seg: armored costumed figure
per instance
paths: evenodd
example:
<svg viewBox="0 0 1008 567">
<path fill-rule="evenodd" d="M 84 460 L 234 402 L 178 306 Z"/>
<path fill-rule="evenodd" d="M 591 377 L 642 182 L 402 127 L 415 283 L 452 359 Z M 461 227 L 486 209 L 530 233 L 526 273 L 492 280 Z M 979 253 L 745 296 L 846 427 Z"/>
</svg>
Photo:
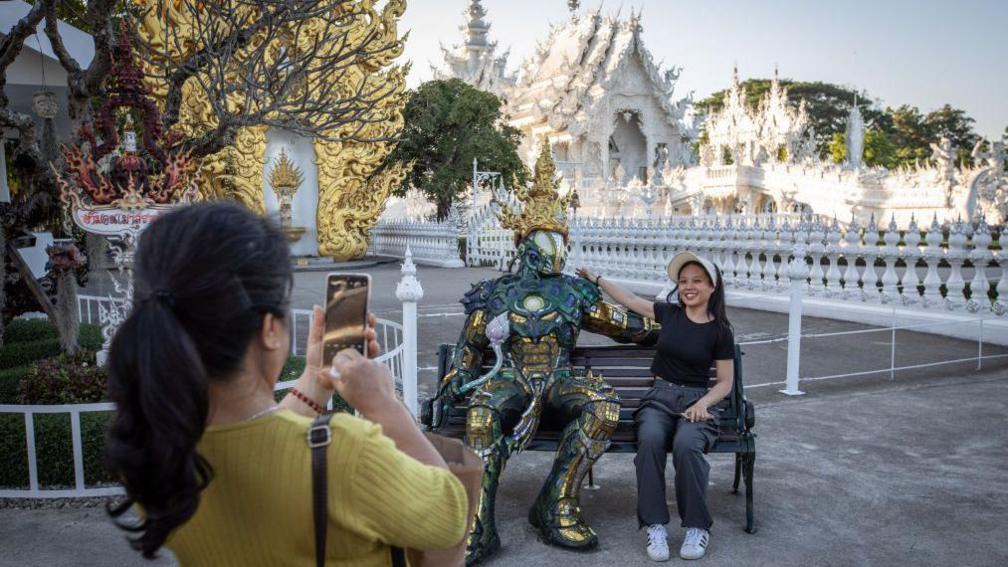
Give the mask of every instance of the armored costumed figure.
<svg viewBox="0 0 1008 567">
<path fill-rule="evenodd" d="M 499 549 L 500 541 L 494 523 L 495 493 L 507 459 L 524 448 L 533 437 L 542 418 L 565 423 L 553 467 L 528 515 L 546 543 L 577 549 L 589 549 L 597 546 L 597 536 L 581 517 L 578 494 L 584 476 L 593 463 L 605 452 L 619 419 L 619 402 L 615 392 L 598 377 L 572 371 L 568 358 L 582 328 L 620 341 L 653 344 L 658 334 L 658 324 L 602 300 L 602 294 L 593 282 L 562 274 L 566 255 L 566 213 L 570 197 L 560 198 L 549 148 L 545 142 L 536 164 L 533 187 L 515 190 L 525 208 L 518 214 L 502 204 L 501 225 L 516 232 L 518 270 L 494 280 L 479 282 L 462 300 L 468 317 L 453 356 L 451 368 L 440 382 L 434 410 L 443 417 L 452 405 L 470 393 L 467 416 L 466 442 L 484 461 L 484 477 L 476 522 L 467 544 L 467 565 L 477 563 Z M 495 368 L 481 378 L 481 367 L 493 352 Z M 442 419 L 434 418 L 435 430 Z"/>
</svg>

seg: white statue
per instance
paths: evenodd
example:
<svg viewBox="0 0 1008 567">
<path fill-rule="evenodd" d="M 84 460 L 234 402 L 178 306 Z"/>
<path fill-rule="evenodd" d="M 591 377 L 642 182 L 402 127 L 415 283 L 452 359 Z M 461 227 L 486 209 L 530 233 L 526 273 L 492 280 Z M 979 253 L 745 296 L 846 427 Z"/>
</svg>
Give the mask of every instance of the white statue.
<svg viewBox="0 0 1008 567">
<path fill-rule="evenodd" d="M 850 111 L 848 117 L 845 140 L 846 144 L 847 156 L 846 162 L 850 167 L 859 168 L 863 165 L 864 139 L 864 121 L 855 101 Z"/>
<path fill-rule="evenodd" d="M 980 167 L 986 166 L 991 169 L 994 174 L 999 176 L 1004 174 L 1005 154 L 1005 146 L 1004 142 L 997 141 L 990 144 L 990 149 L 986 151 L 981 150 L 986 140 L 981 139 L 977 141 L 971 153 L 975 166 Z M 986 160 L 986 164 L 982 163 Z"/>
<path fill-rule="evenodd" d="M 930 146 L 932 151 L 931 159 L 935 162 L 941 180 L 950 184 L 954 183 L 955 179 L 955 153 L 950 139 L 943 135 L 938 143 L 931 142 Z"/>
</svg>

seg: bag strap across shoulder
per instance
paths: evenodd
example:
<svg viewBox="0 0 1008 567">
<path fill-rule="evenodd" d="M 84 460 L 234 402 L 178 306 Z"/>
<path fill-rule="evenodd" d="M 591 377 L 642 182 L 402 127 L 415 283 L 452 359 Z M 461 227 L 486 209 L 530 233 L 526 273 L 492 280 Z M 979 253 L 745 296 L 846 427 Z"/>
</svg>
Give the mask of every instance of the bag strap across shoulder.
<svg viewBox="0 0 1008 567">
<path fill-rule="evenodd" d="M 307 441 L 311 451 L 312 477 L 312 492 L 316 563 L 317 567 L 324 567 L 326 554 L 326 540 L 328 524 L 327 519 L 327 446 L 332 442 L 332 433 L 329 424 L 330 414 L 323 414 L 316 417 L 307 433 Z M 406 563 L 404 549 L 397 547 L 390 547 L 392 567 L 406 567 Z"/>
</svg>

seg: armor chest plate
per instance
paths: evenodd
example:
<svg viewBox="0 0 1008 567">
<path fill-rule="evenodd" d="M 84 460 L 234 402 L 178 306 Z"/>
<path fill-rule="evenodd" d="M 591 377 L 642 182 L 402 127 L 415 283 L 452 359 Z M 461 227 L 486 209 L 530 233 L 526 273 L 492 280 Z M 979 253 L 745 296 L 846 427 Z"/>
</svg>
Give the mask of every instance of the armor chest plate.
<svg viewBox="0 0 1008 567">
<path fill-rule="evenodd" d="M 578 294 L 561 278 L 515 280 L 499 287 L 488 302 L 492 315 L 507 311 L 510 324 L 510 338 L 505 347 L 515 365 L 523 367 L 527 371 L 540 370 L 548 372 L 561 362 L 566 364 L 566 353 L 575 346 L 580 327 L 582 307 Z"/>
</svg>

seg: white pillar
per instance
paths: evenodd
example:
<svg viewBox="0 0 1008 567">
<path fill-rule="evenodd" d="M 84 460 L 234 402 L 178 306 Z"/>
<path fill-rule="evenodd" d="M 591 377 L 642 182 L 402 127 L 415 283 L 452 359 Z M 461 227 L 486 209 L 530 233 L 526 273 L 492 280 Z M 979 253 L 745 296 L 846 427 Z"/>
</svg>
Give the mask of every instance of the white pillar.
<svg viewBox="0 0 1008 567">
<path fill-rule="evenodd" d="M 786 387 L 781 393 L 793 396 L 805 394 L 799 390 L 799 374 L 801 339 L 802 297 L 808 270 L 805 259 L 806 251 L 805 244 L 798 242 L 794 249 L 794 254 L 789 267 L 789 276 L 791 280 L 790 296 L 786 381 Z"/>
<path fill-rule="evenodd" d="M 412 260 L 412 252 L 407 244 L 404 261 L 401 268 L 402 278 L 396 287 L 396 295 L 403 305 L 403 352 L 402 365 L 403 399 L 410 412 L 416 417 L 418 413 L 417 370 L 417 303 L 423 296 L 423 289 L 416 277 L 416 268 Z"/>
</svg>

